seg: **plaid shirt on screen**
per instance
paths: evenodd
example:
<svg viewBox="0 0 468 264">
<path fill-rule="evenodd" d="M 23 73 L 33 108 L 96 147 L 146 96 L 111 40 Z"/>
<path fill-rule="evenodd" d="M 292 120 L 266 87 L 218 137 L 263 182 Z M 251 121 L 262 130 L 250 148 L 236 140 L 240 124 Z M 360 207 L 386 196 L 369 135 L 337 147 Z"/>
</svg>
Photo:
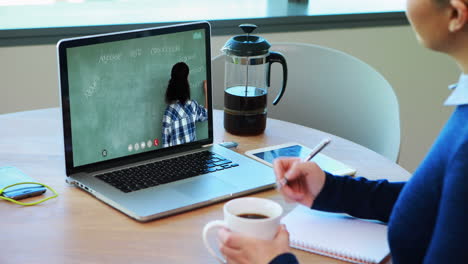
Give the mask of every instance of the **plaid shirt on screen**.
<svg viewBox="0 0 468 264">
<path fill-rule="evenodd" d="M 191 100 L 187 100 L 185 104 L 177 103 L 168 105 L 164 113 L 162 128 L 162 135 L 163 147 L 167 147 L 185 143 L 191 142 L 196 140 L 196 136 L 195 123 L 204 121 L 208 119 L 207 110 L 195 101 Z"/>
</svg>

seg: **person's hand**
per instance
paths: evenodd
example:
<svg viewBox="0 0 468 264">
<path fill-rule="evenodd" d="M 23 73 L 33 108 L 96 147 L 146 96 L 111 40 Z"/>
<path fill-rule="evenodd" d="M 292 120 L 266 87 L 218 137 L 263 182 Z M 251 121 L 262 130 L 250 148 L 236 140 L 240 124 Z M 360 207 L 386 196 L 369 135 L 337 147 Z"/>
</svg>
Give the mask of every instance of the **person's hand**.
<svg viewBox="0 0 468 264">
<path fill-rule="evenodd" d="M 279 191 L 287 201 L 292 201 L 300 203 L 310 208 L 312 206 L 313 202 L 324 186 L 325 180 L 325 172 L 314 162 L 304 162 L 297 158 L 279 158 L 274 160 L 274 168 L 276 179 L 278 183 L 282 182 L 285 177 L 287 180 L 287 184 L 278 188 Z"/>
<path fill-rule="evenodd" d="M 218 237 L 221 244 L 220 249 L 221 253 L 226 257 L 227 263 L 232 264 L 267 264 L 277 256 L 284 253 L 290 252 L 291 250 L 289 246 L 289 234 L 284 225 L 280 226 L 274 240 L 264 240 L 251 237 L 236 233 L 223 228 L 218 231 Z"/>
</svg>

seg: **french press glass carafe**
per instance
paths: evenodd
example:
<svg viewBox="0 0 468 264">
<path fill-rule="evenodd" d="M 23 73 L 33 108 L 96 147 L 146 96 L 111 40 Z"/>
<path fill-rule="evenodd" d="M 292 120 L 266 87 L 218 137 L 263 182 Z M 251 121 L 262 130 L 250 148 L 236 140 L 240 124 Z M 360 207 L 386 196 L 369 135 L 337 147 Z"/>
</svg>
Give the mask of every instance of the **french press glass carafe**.
<svg viewBox="0 0 468 264">
<path fill-rule="evenodd" d="M 272 104 L 275 105 L 279 102 L 285 91 L 287 80 L 287 66 L 286 61 L 282 54 L 277 52 L 269 51 L 270 45 L 264 38 L 249 34 L 256 29 L 256 26 L 251 24 L 244 24 L 239 26 L 246 34 L 232 37 L 225 45 L 222 50 L 226 56 L 225 67 L 224 113 L 224 126 L 227 131 L 233 134 L 240 135 L 254 135 L 262 133 L 266 127 L 267 107 L 267 95 L 270 84 L 270 77 L 271 63 L 278 62 L 282 65 L 283 73 L 283 83 L 281 89 Z"/>
</svg>

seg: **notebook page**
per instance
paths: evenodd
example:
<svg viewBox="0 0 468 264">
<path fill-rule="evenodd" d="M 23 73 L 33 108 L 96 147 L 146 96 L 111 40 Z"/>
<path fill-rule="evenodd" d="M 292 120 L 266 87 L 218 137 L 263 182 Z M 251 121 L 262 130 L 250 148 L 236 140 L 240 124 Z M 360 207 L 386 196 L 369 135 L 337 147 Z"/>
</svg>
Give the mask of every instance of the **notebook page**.
<svg viewBox="0 0 468 264">
<path fill-rule="evenodd" d="M 299 205 L 282 219 L 282 223 L 284 223 L 290 233 L 291 246 L 302 249 L 315 252 L 319 254 L 331 256 L 336 258 L 345 259 L 352 262 L 379 263 L 390 253 L 387 240 L 387 226 L 383 224 L 375 222 L 358 219 L 342 214 L 328 213 L 310 209 L 304 206 Z"/>
</svg>

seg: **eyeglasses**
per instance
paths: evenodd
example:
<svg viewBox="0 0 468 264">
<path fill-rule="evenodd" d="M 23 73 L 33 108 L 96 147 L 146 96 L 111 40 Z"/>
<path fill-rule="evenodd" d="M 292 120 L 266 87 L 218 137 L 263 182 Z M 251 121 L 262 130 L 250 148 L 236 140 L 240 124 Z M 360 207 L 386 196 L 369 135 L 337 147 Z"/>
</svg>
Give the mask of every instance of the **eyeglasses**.
<svg viewBox="0 0 468 264">
<path fill-rule="evenodd" d="M 12 202 L 16 204 L 23 205 L 27 206 L 36 205 L 58 196 L 58 193 L 52 188 L 47 185 L 35 182 L 23 182 L 21 183 L 17 183 L 7 186 L 2 189 L 0 189 L 0 199 L 6 200 Z M 44 187 L 51 191 L 54 195 L 45 198 L 38 201 L 31 202 L 27 203 L 21 202 L 17 200 L 7 197 L 4 196 L 4 193 L 8 192 L 9 188 L 20 185 L 26 185 L 27 183 L 30 187 L 30 184 L 32 184 Z"/>
</svg>

